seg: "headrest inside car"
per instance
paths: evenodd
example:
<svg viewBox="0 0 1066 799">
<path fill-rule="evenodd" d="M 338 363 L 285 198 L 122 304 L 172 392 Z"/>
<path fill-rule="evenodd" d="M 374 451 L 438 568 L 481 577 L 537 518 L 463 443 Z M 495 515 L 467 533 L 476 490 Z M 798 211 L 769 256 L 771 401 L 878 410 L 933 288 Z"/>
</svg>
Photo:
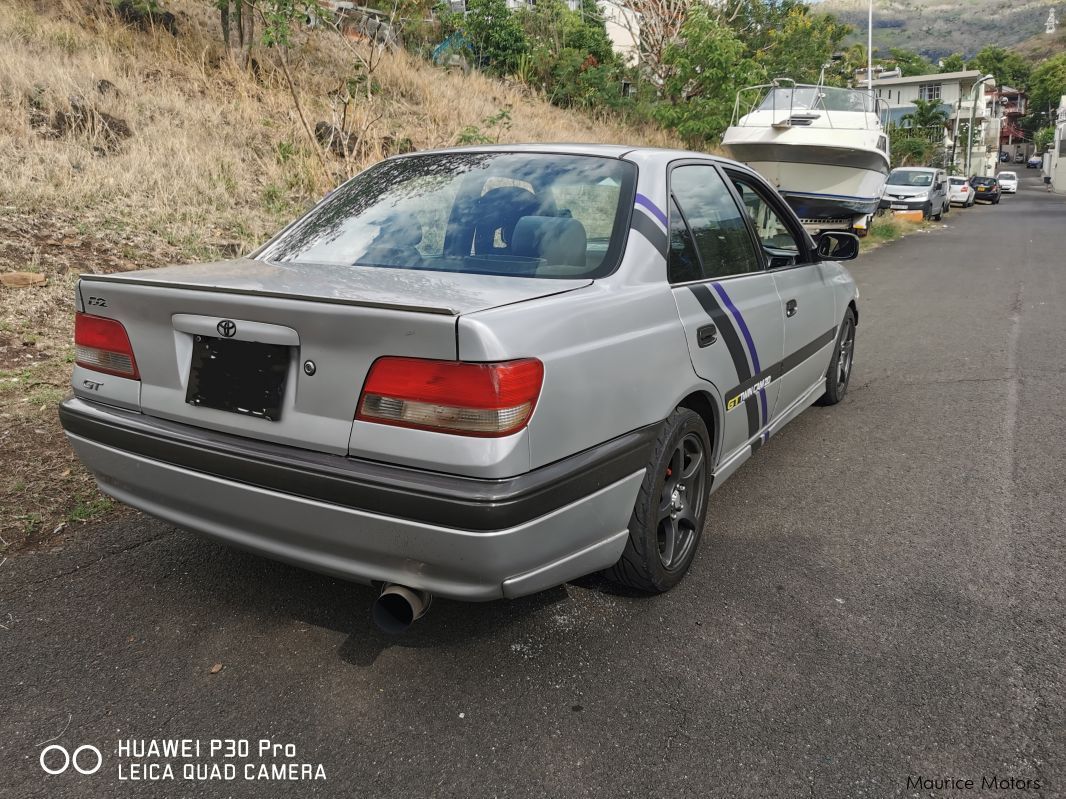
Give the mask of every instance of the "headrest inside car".
<svg viewBox="0 0 1066 799">
<path fill-rule="evenodd" d="M 374 245 L 392 247 L 417 246 L 423 239 L 423 228 L 418 218 L 413 214 L 393 213 L 377 221 L 380 228 L 379 232 L 374 241 Z"/>
<path fill-rule="evenodd" d="M 512 249 L 513 254 L 526 257 L 543 258 L 548 265 L 585 265 L 587 253 L 587 233 L 581 222 L 572 218 L 537 216 L 525 216 L 519 220 L 514 230 Z"/>
</svg>

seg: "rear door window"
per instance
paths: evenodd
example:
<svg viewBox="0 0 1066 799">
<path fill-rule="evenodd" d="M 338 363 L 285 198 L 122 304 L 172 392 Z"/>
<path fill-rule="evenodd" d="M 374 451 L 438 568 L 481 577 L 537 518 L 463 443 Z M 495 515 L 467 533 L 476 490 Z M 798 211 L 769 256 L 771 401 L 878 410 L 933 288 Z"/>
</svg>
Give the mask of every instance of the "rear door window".
<svg viewBox="0 0 1066 799">
<path fill-rule="evenodd" d="M 700 261 L 700 279 L 714 279 L 758 271 L 761 266 L 742 212 L 717 169 L 711 165 L 685 164 L 674 168 L 670 174 L 670 190 L 679 216 L 683 216 Z M 671 252 L 673 252 L 673 219 L 671 219 Z"/>
</svg>

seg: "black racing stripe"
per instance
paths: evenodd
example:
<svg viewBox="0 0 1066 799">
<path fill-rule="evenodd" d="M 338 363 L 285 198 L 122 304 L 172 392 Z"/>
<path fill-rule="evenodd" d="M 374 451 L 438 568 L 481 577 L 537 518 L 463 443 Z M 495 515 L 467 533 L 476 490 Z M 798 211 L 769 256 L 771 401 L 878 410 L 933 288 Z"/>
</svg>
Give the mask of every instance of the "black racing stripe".
<svg viewBox="0 0 1066 799">
<path fill-rule="evenodd" d="M 749 438 L 757 433 L 760 427 L 760 420 L 759 401 L 757 395 L 754 394 L 745 400 L 745 408 L 748 422 Z"/>
<path fill-rule="evenodd" d="M 743 382 L 748 380 L 751 376 L 750 368 L 744 348 L 730 317 L 721 307 L 708 286 L 701 284 L 688 286 L 704 310 L 711 318 L 725 342 L 737 373 L 738 380 Z"/>
<path fill-rule="evenodd" d="M 797 366 L 815 354 L 827 344 L 835 340 L 837 332 L 837 326 L 834 327 L 794 352 L 782 360 L 781 365 L 782 366 L 781 373 L 784 374 Z"/>
<path fill-rule="evenodd" d="M 726 344 L 737 373 L 738 380 L 743 384 L 751 378 L 751 372 L 744 347 L 730 317 L 722 308 L 708 286 L 702 284 L 689 286 L 690 290 L 713 321 Z M 753 395 L 744 402 L 748 421 L 749 438 L 758 432 L 760 425 L 758 398 Z M 740 392 L 730 392 L 735 395 Z"/>
<path fill-rule="evenodd" d="M 724 400 L 727 406 L 730 401 L 768 377 L 773 381 L 779 378 L 812 356 L 829 343 L 835 340 L 838 328 L 834 327 L 780 361 L 745 380 L 725 395 Z"/>
<path fill-rule="evenodd" d="M 632 216 L 631 227 L 647 239 L 665 259 L 668 255 L 668 240 L 666 235 L 655 220 L 640 208 L 635 208 Z"/>
</svg>

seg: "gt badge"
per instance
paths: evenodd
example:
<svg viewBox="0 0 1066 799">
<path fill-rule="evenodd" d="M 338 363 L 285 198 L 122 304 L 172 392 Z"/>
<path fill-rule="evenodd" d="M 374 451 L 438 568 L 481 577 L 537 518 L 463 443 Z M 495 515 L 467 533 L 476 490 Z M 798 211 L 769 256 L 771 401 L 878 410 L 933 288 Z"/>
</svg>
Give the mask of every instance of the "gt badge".
<svg viewBox="0 0 1066 799">
<path fill-rule="evenodd" d="M 772 381 L 772 375 L 768 375 L 759 381 L 733 397 L 727 399 L 726 404 L 726 410 L 731 411 L 747 399 L 751 397 L 758 391 L 769 385 Z"/>
</svg>

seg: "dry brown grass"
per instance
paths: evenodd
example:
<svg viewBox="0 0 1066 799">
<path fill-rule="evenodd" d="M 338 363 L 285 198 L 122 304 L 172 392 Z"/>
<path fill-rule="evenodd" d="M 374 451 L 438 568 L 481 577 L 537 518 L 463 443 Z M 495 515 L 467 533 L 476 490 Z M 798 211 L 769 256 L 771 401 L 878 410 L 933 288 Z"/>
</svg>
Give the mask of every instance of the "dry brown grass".
<svg viewBox="0 0 1066 799">
<path fill-rule="evenodd" d="M 107 509 L 64 441 L 54 410 L 69 380 L 73 285 L 79 272 L 116 271 L 218 257 L 231 248 L 251 248 L 344 178 L 380 158 L 387 140 L 409 138 L 417 149 L 454 145 L 469 126 L 502 141 L 601 141 L 674 146 L 678 143 L 657 129 L 627 127 L 554 108 L 516 84 L 440 70 L 404 53 L 385 54 L 373 75 L 378 91 L 349 107 L 349 128 L 365 134 L 366 152 L 346 160 L 327 154 L 326 170 L 310 146 L 273 53 L 258 49 L 256 70 L 247 70 L 221 46 L 218 21 L 207 2 L 172 0 L 166 6 L 178 15 L 179 36 L 124 27 L 108 15 L 106 0 L 5 0 L 0 9 L 0 272 L 27 270 L 47 275 L 46 287 L 0 289 L 0 532 L 0 558 L 26 547 L 61 542 L 62 528 Z M 289 60 L 310 123 L 339 119 L 329 93 L 357 74 L 357 58 L 337 36 L 299 36 Z M 51 139 L 39 122 L 80 103 L 126 122 L 133 134 L 112 147 L 99 129 Z M 485 126 L 483 120 L 510 108 L 509 124 Z M 104 79 L 118 89 L 102 95 L 97 86 Z"/>
</svg>

